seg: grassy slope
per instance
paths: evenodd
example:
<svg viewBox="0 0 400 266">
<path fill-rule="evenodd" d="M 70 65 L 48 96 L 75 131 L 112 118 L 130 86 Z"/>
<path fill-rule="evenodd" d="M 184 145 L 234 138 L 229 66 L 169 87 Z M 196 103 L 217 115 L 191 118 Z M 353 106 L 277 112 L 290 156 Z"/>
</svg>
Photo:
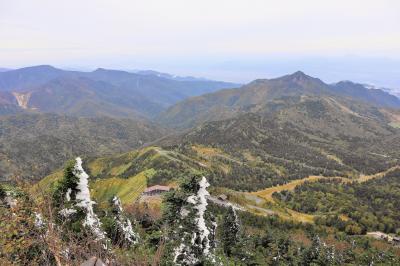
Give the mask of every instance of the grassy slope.
<svg viewBox="0 0 400 266">
<path fill-rule="evenodd" d="M 155 147 L 149 147 L 118 155 L 93 159 L 84 160 L 84 167 L 90 176 L 90 187 L 92 196 L 95 201 L 100 204 L 105 204 L 109 199 L 115 195 L 119 196 L 123 204 L 126 205 L 133 203 L 147 187 L 147 180 L 151 178 L 157 171 L 168 166 L 171 161 L 176 161 L 180 163 L 185 163 L 177 158 L 172 157 L 170 153 Z M 47 176 L 33 186 L 32 190 L 36 195 L 40 196 L 44 193 L 50 193 L 55 187 L 57 183 L 63 175 L 63 170 L 61 169 Z M 189 169 L 189 165 L 184 166 Z"/>
<path fill-rule="evenodd" d="M 111 198 L 116 195 L 120 198 L 123 205 L 128 205 L 133 203 L 141 194 L 147 186 L 147 177 L 152 175 L 155 171 L 151 169 L 151 170 L 144 171 L 135 176 L 125 179 L 123 178 L 113 177 L 105 179 L 98 179 L 91 184 L 91 194 L 94 200 L 100 204 L 105 203 Z"/>
<path fill-rule="evenodd" d="M 109 199 L 116 195 L 120 198 L 123 205 L 131 204 L 137 199 L 147 186 L 147 178 L 156 172 L 152 169 L 150 169 L 128 178 L 121 178 L 116 176 L 112 176 L 108 178 L 100 179 L 95 179 L 91 178 L 90 184 L 91 196 L 98 204 L 102 205 L 107 203 Z M 62 178 L 63 172 L 60 170 L 43 179 L 31 189 L 33 193 L 41 198 L 41 195 L 52 191 L 55 187 L 58 181 Z"/>
</svg>

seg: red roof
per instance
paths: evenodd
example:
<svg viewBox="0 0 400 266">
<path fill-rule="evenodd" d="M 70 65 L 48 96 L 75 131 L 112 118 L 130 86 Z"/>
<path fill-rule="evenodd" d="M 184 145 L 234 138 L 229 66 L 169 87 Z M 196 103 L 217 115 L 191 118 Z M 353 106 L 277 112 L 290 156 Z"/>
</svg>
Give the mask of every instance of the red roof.
<svg viewBox="0 0 400 266">
<path fill-rule="evenodd" d="M 145 189 L 144 193 L 146 193 L 158 190 L 165 191 L 169 191 L 170 189 L 170 187 L 168 186 L 154 185 L 156 186 L 152 186 Z"/>
</svg>

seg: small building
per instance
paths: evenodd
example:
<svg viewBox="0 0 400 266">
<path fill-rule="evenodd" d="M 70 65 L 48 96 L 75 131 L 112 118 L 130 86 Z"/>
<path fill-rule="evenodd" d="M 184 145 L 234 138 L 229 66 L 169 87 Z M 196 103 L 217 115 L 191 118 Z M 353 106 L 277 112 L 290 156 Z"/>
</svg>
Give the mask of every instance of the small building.
<svg viewBox="0 0 400 266">
<path fill-rule="evenodd" d="M 228 197 L 224 194 L 220 194 L 217 198 L 222 201 L 226 201 Z"/>
<path fill-rule="evenodd" d="M 394 236 L 381 232 L 368 232 L 367 235 L 375 238 L 376 239 L 384 240 L 390 243 L 396 244 L 396 245 L 400 244 L 400 237 Z"/>
<path fill-rule="evenodd" d="M 170 191 L 171 188 L 168 186 L 157 185 L 153 186 L 146 188 L 144 192 L 143 191 L 143 195 L 148 196 L 160 195 L 161 194 Z"/>
<path fill-rule="evenodd" d="M 388 235 L 385 233 L 378 231 L 374 232 L 368 232 L 367 235 L 372 237 L 376 239 L 379 239 L 389 241 L 389 235 Z"/>
</svg>

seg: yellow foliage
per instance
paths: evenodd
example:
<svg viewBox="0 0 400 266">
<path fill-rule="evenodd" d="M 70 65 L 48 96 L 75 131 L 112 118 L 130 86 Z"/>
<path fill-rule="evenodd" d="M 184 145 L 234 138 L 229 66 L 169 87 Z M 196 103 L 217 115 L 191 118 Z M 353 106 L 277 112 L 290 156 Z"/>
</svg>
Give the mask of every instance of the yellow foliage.
<svg viewBox="0 0 400 266">
<path fill-rule="evenodd" d="M 116 195 L 120 198 L 123 205 L 131 204 L 135 201 L 146 188 L 147 184 L 147 178 L 154 174 L 154 170 L 148 170 L 140 173 L 134 176 L 128 178 L 112 177 L 103 179 L 99 179 L 94 182 L 90 185 L 91 189 L 91 194 L 93 198 L 97 203 L 101 204 L 105 204 L 112 196 Z"/>
</svg>

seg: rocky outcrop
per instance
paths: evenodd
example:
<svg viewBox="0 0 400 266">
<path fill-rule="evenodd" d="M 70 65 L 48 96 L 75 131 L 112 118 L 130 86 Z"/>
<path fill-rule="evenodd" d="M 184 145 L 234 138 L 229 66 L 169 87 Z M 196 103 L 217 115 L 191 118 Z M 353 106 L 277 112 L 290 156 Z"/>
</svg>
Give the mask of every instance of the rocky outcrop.
<svg viewBox="0 0 400 266">
<path fill-rule="evenodd" d="M 28 109 L 28 104 L 31 96 L 31 92 L 24 93 L 20 92 L 12 92 L 12 93 L 16 99 L 19 107 L 23 108 L 24 109 Z"/>
</svg>

